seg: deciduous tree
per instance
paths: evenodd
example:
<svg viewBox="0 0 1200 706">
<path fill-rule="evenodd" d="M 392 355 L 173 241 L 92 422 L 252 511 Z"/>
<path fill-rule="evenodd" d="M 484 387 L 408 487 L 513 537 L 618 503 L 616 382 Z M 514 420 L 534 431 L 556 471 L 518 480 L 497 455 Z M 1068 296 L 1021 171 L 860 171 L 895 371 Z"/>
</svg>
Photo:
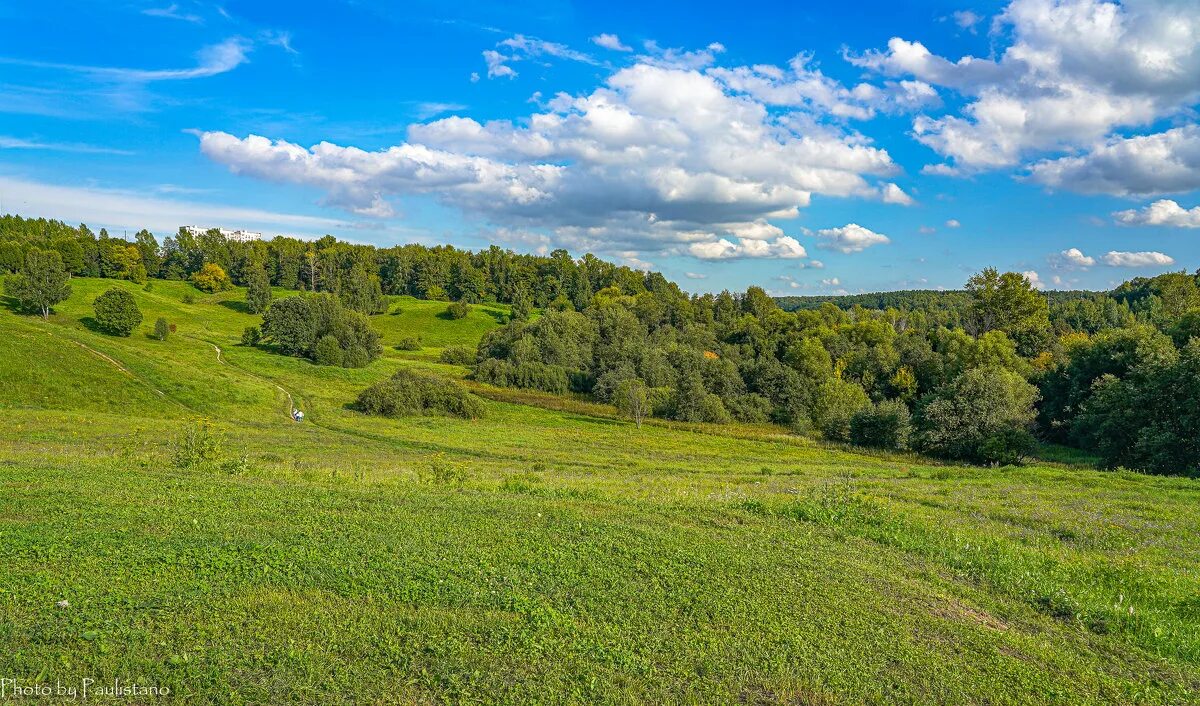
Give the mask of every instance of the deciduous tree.
<svg viewBox="0 0 1200 706">
<path fill-rule="evenodd" d="M 70 276 L 65 269 L 60 254 L 55 251 L 46 251 L 33 247 L 26 255 L 24 265 L 20 273 L 6 279 L 6 293 L 18 301 L 22 307 L 38 311 L 44 318 L 48 318 L 53 306 L 67 299 L 71 295 Z"/>
<path fill-rule="evenodd" d="M 113 288 L 99 296 L 94 302 L 95 319 L 100 327 L 107 332 L 113 335 L 128 337 L 141 322 L 143 318 L 134 298 L 130 293 L 122 289 Z"/>
</svg>

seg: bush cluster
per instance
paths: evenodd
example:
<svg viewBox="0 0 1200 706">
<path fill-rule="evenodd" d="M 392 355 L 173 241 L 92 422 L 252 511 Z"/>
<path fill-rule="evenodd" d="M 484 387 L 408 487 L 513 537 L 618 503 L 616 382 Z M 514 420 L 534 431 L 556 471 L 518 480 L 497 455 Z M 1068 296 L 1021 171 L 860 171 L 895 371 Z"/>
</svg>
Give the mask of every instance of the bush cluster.
<svg viewBox="0 0 1200 706">
<path fill-rule="evenodd" d="M 379 335 L 365 315 L 344 307 L 338 297 L 325 293 L 315 295 L 290 297 L 275 301 L 265 313 L 261 332 L 264 339 L 273 342 L 284 354 L 312 359 L 316 364 L 349 367 L 363 367 L 379 357 L 382 352 Z"/>
<path fill-rule="evenodd" d="M 445 347 L 439 355 L 439 360 L 444 363 L 456 365 L 473 365 L 476 361 L 476 351 L 470 347 L 459 345 Z"/>
<path fill-rule="evenodd" d="M 402 368 L 389 378 L 376 383 L 361 392 L 356 401 L 357 408 L 368 414 L 389 417 L 431 415 L 443 415 L 474 419 L 484 416 L 484 406 L 482 401 L 456 382 Z"/>
<path fill-rule="evenodd" d="M 849 440 L 856 445 L 884 449 L 903 450 L 908 448 L 911 431 L 911 416 L 907 405 L 898 400 L 886 400 L 859 410 L 852 415 L 849 425 Z"/>
<path fill-rule="evenodd" d="M 454 320 L 459 320 L 464 318 L 470 314 L 472 307 L 468 302 L 460 300 L 449 305 L 446 310 L 447 316 Z"/>
</svg>

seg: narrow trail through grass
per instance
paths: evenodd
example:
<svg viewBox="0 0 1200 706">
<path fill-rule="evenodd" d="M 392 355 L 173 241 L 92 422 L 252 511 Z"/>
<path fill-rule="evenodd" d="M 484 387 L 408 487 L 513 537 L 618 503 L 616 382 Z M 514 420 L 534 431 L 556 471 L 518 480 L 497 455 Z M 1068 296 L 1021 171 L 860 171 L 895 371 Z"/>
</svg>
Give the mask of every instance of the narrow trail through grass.
<svg viewBox="0 0 1200 706">
<path fill-rule="evenodd" d="M 193 336 L 187 336 L 195 340 L 200 341 L 209 345 L 214 349 L 218 363 L 238 370 L 249 377 L 257 380 L 266 384 L 272 385 L 284 395 L 287 401 L 287 408 L 284 413 L 290 421 L 292 418 L 292 410 L 296 408 L 293 395 L 281 385 L 274 381 L 256 374 L 226 360 L 223 356 L 223 350 L 218 344 Z"/>
<path fill-rule="evenodd" d="M 160 397 L 177 405 L 182 409 L 189 411 L 193 411 L 190 407 L 169 396 L 162 390 L 156 387 L 148 381 L 131 371 L 120 362 L 111 356 L 75 338 L 67 338 L 70 342 L 92 355 L 104 361 L 128 378 L 146 387 Z M 45 328 L 42 332 L 51 337 L 55 337 L 55 333 Z"/>
</svg>

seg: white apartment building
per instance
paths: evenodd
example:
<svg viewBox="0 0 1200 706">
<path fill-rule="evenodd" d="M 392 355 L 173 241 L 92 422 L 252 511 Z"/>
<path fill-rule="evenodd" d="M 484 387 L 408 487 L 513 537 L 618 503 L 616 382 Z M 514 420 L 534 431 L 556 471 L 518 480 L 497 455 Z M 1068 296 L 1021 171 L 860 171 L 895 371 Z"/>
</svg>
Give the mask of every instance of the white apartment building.
<svg viewBox="0 0 1200 706">
<path fill-rule="evenodd" d="M 247 242 L 260 240 L 263 233 L 244 230 L 230 230 L 223 228 L 218 228 L 221 234 L 231 241 L 238 242 Z M 185 230 L 195 236 L 201 235 L 211 229 L 197 226 L 183 226 Z"/>
</svg>

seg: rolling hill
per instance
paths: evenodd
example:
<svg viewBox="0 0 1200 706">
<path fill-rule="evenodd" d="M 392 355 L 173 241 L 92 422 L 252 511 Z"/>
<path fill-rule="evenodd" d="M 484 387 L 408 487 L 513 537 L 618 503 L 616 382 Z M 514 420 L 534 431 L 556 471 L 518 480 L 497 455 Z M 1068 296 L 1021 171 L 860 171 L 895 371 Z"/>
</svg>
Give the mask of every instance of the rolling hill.
<svg viewBox="0 0 1200 706">
<path fill-rule="evenodd" d="M 507 313 L 505 306 L 476 306 L 465 320 L 442 317 L 446 304 L 399 297 L 371 321 L 383 336 L 384 356 L 364 369 L 328 368 L 239 344 L 242 329 L 261 320 L 245 311 L 241 289 L 206 296 L 184 282 L 154 281 L 150 291 L 124 281 L 75 278 L 72 295 L 47 322 L 0 307 L 0 652 L 0 675 L 52 684 L 86 679 L 167 686 L 178 702 L 469 703 L 988 703 L 1190 703 L 1200 691 L 1200 488 L 1194 480 L 1095 470 L 1078 461 L 998 469 L 940 465 L 913 455 L 873 454 L 793 436 L 772 425 L 710 425 L 655 421 L 637 429 L 601 405 L 473 385 L 487 400 L 484 419 L 366 417 L 350 407 L 359 390 L 405 366 L 460 379 L 467 369 L 437 362 L 441 347 L 474 344 Z M 110 286 L 130 290 L 145 318 L 129 339 L 94 331 L 91 301 Z M 213 431 L 219 463 L 183 469 L 171 462 L 182 436 L 206 422 Z M 159 315 L 178 327 L 165 342 L 148 335 Z M 427 346 L 418 351 L 396 350 L 411 335 Z M 292 404 L 307 412 L 304 424 L 290 421 Z"/>
</svg>

